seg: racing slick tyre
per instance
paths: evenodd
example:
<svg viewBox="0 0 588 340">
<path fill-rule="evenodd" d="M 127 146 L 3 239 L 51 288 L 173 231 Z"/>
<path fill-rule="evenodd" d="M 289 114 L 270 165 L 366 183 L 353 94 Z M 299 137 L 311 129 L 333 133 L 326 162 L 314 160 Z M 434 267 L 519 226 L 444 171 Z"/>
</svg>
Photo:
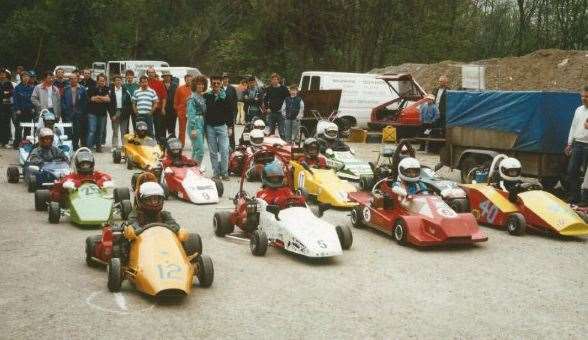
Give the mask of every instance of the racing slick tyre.
<svg viewBox="0 0 588 340">
<path fill-rule="evenodd" d="M 120 206 L 121 218 L 123 220 L 127 220 L 130 213 L 131 213 L 132 209 L 132 204 L 130 200 L 131 199 L 125 199 L 120 202 Z"/>
<path fill-rule="evenodd" d="M 50 191 L 45 189 L 39 189 L 41 190 L 36 190 L 34 196 L 35 210 L 38 211 L 43 211 L 47 210 L 47 203 L 49 202 L 50 196 Z"/>
<path fill-rule="evenodd" d="M 373 178 L 371 177 L 361 177 L 359 182 L 360 186 L 360 189 L 363 191 L 371 191 L 373 182 Z"/>
<path fill-rule="evenodd" d="M 137 179 L 140 174 L 138 173 L 134 173 L 131 178 L 131 187 L 134 192 L 136 189 L 136 185 Z"/>
<path fill-rule="evenodd" d="M 513 213 L 508 216 L 505 222 L 505 227 L 509 233 L 509 234 L 514 235 L 520 236 L 526 232 L 526 225 L 527 227 L 526 221 L 523 215 L 519 213 Z"/>
<path fill-rule="evenodd" d="M 267 236 L 265 232 L 261 230 L 256 230 L 252 233 L 250 241 L 250 249 L 253 255 L 256 256 L 262 256 L 266 253 L 268 245 L 268 241 Z"/>
<path fill-rule="evenodd" d="M 59 223 L 61 215 L 61 210 L 60 206 L 58 202 L 50 202 L 48 208 L 48 219 L 50 223 L 55 224 Z"/>
<path fill-rule="evenodd" d="M 216 236 L 223 237 L 228 234 L 233 232 L 234 226 L 230 220 L 230 212 L 216 212 L 213 219 L 213 225 L 214 231 Z"/>
<path fill-rule="evenodd" d="M 134 165 L 132 160 L 128 157 L 127 157 L 126 161 L 127 165 L 127 169 L 129 170 L 133 170 L 134 169 Z"/>
<path fill-rule="evenodd" d="M 116 149 L 115 147 L 112 152 L 113 162 L 116 164 L 120 164 L 122 159 L 122 154 L 120 149 Z"/>
<path fill-rule="evenodd" d="M 394 224 L 393 234 L 394 238 L 398 244 L 402 245 L 406 245 L 407 243 L 407 230 L 406 223 L 405 221 L 401 219 L 397 219 Z"/>
<path fill-rule="evenodd" d="M 9 183 L 18 183 L 20 175 L 18 167 L 13 166 L 9 166 L 7 169 L 7 179 Z"/>
<path fill-rule="evenodd" d="M 222 196 L 224 192 L 224 186 L 221 180 L 216 178 L 212 180 L 214 181 L 217 190 L 218 196 L 218 197 L 222 197 Z"/>
<path fill-rule="evenodd" d="M 121 259 L 113 256 L 110 260 L 107 266 L 108 284 L 107 282 L 108 289 L 112 292 L 118 292 L 120 289 L 122 284 L 123 276 Z"/>
<path fill-rule="evenodd" d="M 124 187 L 118 187 L 113 190 L 113 198 L 116 204 L 124 200 L 130 200 L 130 192 L 128 188 Z"/>
<path fill-rule="evenodd" d="M 196 253 L 201 254 L 202 254 L 203 248 L 202 241 L 200 235 L 196 233 L 189 233 L 188 235 L 188 239 L 182 242 L 182 245 L 185 251 L 187 256 L 190 256 Z"/>
<path fill-rule="evenodd" d="M 36 176 L 34 175 L 29 175 L 27 183 L 27 188 L 29 193 L 31 193 L 35 191 L 37 186 L 36 183 Z"/>
<path fill-rule="evenodd" d="M 358 206 L 356 206 L 351 210 L 350 217 L 352 225 L 356 228 L 360 229 L 364 227 L 363 212 L 363 211 L 362 207 Z"/>
<path fill-rule="evenodd" d="M 196 275 L 199 281 L 201 287 L 210 287 L 214 280 L 214 268 L 212 260 L 209 256 L 205 255 L 201 255 L 197 257 L 197 273 Z"/>
<path fill-rule="evenodd" d="M 86 238 L 85 255 L 86 253 L 86 262 L 88 266 L 93 267 L 97 266 L 98 264 L 93 258 L 94 250 L 98 244 L 101 240 L 101 235 L 93 235 L 95 236 L 90 236 Z"/>
<path fill-rule="evenodd" d="M 168 200 L 170 196 L 170 192 L 168 187 L 166 183 L 160 183 L 161 186 L 164 192 L 164 199 L 167 200 Z"/>
<path fill-rule="evenodd" d="M 469 202 L 467 198 L 460 198 L 458 199 L 454 199 L 450 201 L 448 205 L 457 213 L 465 213 L 469 211 Z"/>
<path fill-rule="evenodd" d="M 352 246 L 353 240 L 352 232 L 348 226 L 336 226 L 336 229 L 337 233 L 342 249 L 345 250 L 349 249 Z"/>
</svg>

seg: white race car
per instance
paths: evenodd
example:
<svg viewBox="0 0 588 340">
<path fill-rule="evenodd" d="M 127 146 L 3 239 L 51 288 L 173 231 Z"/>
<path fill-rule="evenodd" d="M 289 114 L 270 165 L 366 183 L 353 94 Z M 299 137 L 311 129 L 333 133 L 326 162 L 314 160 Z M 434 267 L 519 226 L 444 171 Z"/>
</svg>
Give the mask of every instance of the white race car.
<svg viewBox="0 0 588 340">
<path fill-rule="evenodd" d="M 167 194 L 171 194 L 175 195 L 179 198 L 197 204 L 211 204 L 218 203 L 223 194 L 224 189 L 223 184 L 219 179 L 212 179 L 205 177 L 201 169 L 197 166 L 189 167 L 175 167 L 172 166 L 164 168 L 161 180 L 163 186 Z"/>
</svg>

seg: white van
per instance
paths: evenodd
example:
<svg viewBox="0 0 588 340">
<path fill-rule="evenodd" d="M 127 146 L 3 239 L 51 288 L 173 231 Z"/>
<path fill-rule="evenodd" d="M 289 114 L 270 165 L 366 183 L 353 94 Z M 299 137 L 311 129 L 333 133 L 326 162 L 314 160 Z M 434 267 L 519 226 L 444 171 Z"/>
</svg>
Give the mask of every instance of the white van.
<svg viewBox="0 0 588 340">
<path fill-rule="evenodd" d="M 101 62 L 94 62 L 92 65 L 92 77 L 95 79 L 98 74 L 102 73 L 106 74 L 108 81 L 115 75 L 120 75 L 124 77 L 125 70 L 133 70 L 135 74 L 135 77 L 137 77 L 140 70 L 145 69 L 149 67 L 169 67 L 168 63 L 164 61 L 131 60 L 125 61 L 108 61 L 107 63 Z"/>
<path fill-rule="evenodd" d="M 336 72 L 307 71 L 302 73 L 299 85 L 300 91 L 327 90 L 341 90 L 341 96 L 338 109 L 338 116 L 351 122 L 352 126 L 366 127 L 371 115 L 371 110 L 378 105 L 385 101 L 389 100 L 396 95 L 388 86 L 385 82 L 377 78 L 378 74 Z"/>
<path fill-rule="evenodd" d="M 64 75 L 66 78 L 70 76 L 73 71 L 77 70 L 77 67 L 72 65 L 57 65 L 54 69 L 53 73 L 54 77 L 56 75 L 56 71 L 57 69 L 61 69 L 64 71 Z"/>
<path fill-rule="evenodd" d="M 169 72 L 173 77 L 179 79 L 179 86 L 185 85 L 185 80 L 184 78 L 186 74 L 190 74 L 193 76 L 197 76 L 202 74 L 198 68 L 190 67 L 154 67 L 157 74 L 162 78 L 162 72 L 165 71 Z M 147 74 L 146 73 L 147 68 L 143 69 L 139 70 L 139 72 L 135 74 L 136 78 Z"/>
</svg>

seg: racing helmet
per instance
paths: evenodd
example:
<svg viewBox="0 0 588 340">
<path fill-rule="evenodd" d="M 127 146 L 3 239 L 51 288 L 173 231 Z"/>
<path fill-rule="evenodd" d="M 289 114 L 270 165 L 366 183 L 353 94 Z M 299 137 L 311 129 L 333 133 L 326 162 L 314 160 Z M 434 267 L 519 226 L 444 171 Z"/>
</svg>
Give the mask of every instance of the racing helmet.
<svg viewBox="0 0 588 340">
<path fill-rule="evenodd" d="M 41 111 L 41 115 L 43 122 L 44 127 L 53 128 L 54 125 L 56 121 L 56 117 L 55 114 L 50 111 L 46 109 L 44 109 Z"/>
<path fill-rule="evenodd" d="M 308 138 L 304 140 L 303 147 L 305 155 L 306 156 L 310 158 L 314 158 L 318 157 L 319 151 L 319 144 L 317 139 L 313 138 Z"/>
<path fill-rule="evenodd" d="M 339 130 L 338 131 L 338 126 L 334 123 L 329 123 L 325 128 L 324 133 L 324 137 L 327 139 L 333 140 L 337 138 Z"/>
<path fill-rule="evenodd" d="M 76 153 L 74 161 L 75 163 L 75 168 L 78 173 L 84 175 L 88 175 L 93 173 L 94 171 L 95 162 L 94 157 L 92 153 L 89 149 L 83 149 Z"/>
<path fill-rule="evenodd" d="M 52 129 L 45 127 L 40 129 L 39 134 L 39 144 L 41 147 L 46 149 L 51 147 L 53 143 L 54 138 L 54 134 Z"/>
<path fill-rule="evenodd" d="M 274 188 L 278 188 L 284 186 L 284 177 L 285 177 L 283 169 L 280 163 L 276 160 L 264 165 L 261 176 L 262 185 Z"/>
<path fill-rule="evenodd" d="M 401 180 L 409 182 L 416 182 L 420 179 L 420 175 L 421 169 L 420 163 L 416 158 L 408 157 L 403 159 L 399 162 L 398 169 L 398 175 Z"/>
<path fill-rule="evenodd" d="M 163 208 L 164 196 L 164 192 L 162 187 L 158 183 L 154 182 L 145 182 L 139 187 L 138 198 L 138 205 L 139 209 L 148 214 L 155 215 L 159 213 Z"/>
<path fill-rule="evenodd" d="M 253 129 L 258 129 L 264 131 L 266 127 L 266 126 L 263 120 L 259 119 L 258 119 L 253 122 Z"/>
<path fill-rule="evenodd" d="M 137 121 L 136 126 L 136 131 L 137 135 L 141 138 L 143 138 L 147 135 L 149 128 L 146 122 L 142 121 Z"/>
<path fill-rule="evenodd" d="M 177 159 L 181 158 L 182 149 L 182 145 L 179 139 L 175 138 L 170 138 L 167 142 L 167 149 L 168 155 L 172 157 L 173 159 Z"/>
<path fill-rule="evenodd" d="M 250 141 L 251 145 L 258 147 L 262 147 L 261 146 L 263 143 L 265 135 L 264 134 L 262 130 L 257 129 L 253 129 L 250 133 Z"/>
<path fill-rule="evenodd" d="M 520 180 L 520 176 L 522 167 L 520 161 L 515 158 L 509 157 L 502 160 L 499 165 L 499 173 L 502 179 L 509 181 L 515 181 Z"/>
</svg>

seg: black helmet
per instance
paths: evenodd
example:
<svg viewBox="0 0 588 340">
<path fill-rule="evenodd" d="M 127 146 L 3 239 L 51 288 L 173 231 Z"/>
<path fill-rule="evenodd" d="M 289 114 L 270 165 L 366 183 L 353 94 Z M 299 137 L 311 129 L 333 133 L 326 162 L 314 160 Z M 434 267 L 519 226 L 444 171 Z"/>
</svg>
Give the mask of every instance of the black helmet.
<svg viewBox="0 0 588 340">
<path fill-rule="evenodd" d="M 146 122 L 142 121 L 138 121 L 136 124 L 136 133 L 142 138 L 146 136 L 148 132 L 149 128 Z"/>
<path fill-rule="evenodd" d="M 77 173 L 84 175 L 88 175 L 93 173 L 94 171 L 95 162 L 94 157 L 92 153 L 89 149 L 82 149 L 76 153 L 75 158 L 75 166 Z"/>
<path fill-rule="evenodd" d="M 182 145 L 179 139 L 175 138 L 169 138 L 167 142 L 167 149 L 168 155 L 172 156 L 171 157 L 176 159 L 181 157 L 182 147 Z"/>
<path fill-rule="evenodd" d="M 313 138 L 308 138 L 304 141 L 303 145 L 305 156 L 307 156 L 311 158 L 315 158 L 318 156 L 319 152 L 319 144 L 317 139 Z"/>
</svg>

